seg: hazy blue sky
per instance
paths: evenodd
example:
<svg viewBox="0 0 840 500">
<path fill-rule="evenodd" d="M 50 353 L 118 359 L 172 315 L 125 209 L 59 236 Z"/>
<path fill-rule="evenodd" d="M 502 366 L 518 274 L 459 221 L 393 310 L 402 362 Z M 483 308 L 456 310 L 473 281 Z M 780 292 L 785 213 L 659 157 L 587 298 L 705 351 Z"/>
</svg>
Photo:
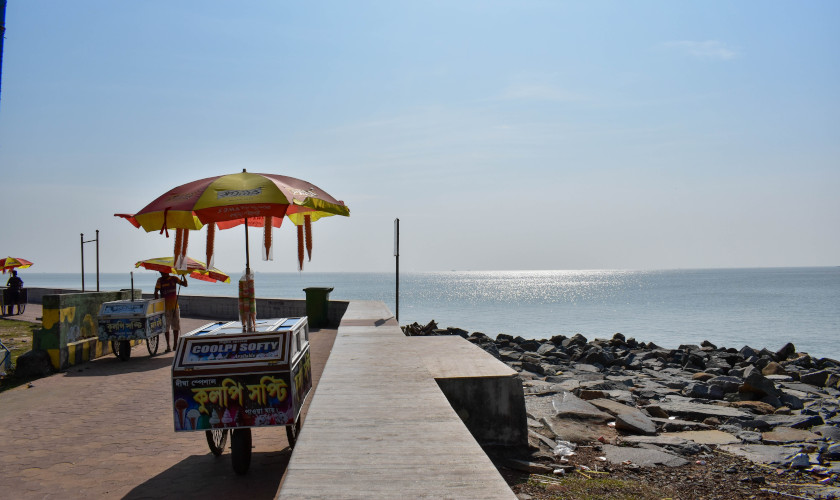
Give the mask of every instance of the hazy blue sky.
<svg viewBox="0 0 840 500">
<path fill-rule="evenodd" d="M 171 254 L 173 239 L 136 229 L 111 214 L 136 211 L 171 187 L 199 178 L 241 171 L 279 173 L 309 180 L 350 206 L 351 218 L 326 218 L 315 223 L 313 260 L 303 271 L 388 271 L 393 269 L 393 219 L 401 218 L 401 270 L 632 269 L 837 265 L 840 247 L 840 2 L 712 1 L 400 1 L 8 0 L 0 109 L 0 164 L 4 181 L 2 253 L 36 261 L 30 272 L 79 271 L 79 234 L 100 231 L 103 272 L 128 272 L 139 259 Z M 290 224 L 276 231 L 275 261 L 264 263 L 252 248 L 252 267 L 262 272 L 296 270 L 295 234 Z M 244 268 L 243 230 L 239 228 L 217 234 L 216 265 L 234 274 Z M 192 238 L 189 255 L 204 256 L 203 233 Z M 93 270 L 93 245 L 86 246 L 86 267 Z"/>
</svg>

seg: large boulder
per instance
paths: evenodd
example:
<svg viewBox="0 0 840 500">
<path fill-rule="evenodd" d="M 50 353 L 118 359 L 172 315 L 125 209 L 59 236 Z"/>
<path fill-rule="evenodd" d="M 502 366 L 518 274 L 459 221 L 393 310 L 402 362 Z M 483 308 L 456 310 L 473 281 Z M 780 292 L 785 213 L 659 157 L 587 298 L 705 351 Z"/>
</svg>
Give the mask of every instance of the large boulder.
<svg viewBox="0 0 840 500">
<path fill-rule="evenodd" d="M 17 358 L 15 369 L 15 375 L 24 378 L 36 378 L 45 377 L 51 375 L 53 371 L 49 355 L 45 350 L 38 349 L 25 353 Z"/>
<path fill-rule="evenodd" d="M 831 372 L 824 370 L 817 370 L 819 371 L 804 372 L 800 374 L 800 382 L 805 383 L 819 387 L 826 387 L 826 382 Z"/>
<path fill-rule="evenodd" d="M 783 393 L 777 388 L 773 382 L 762 375 L 760 370 L 753 366 L 749 366 L 744 373 L 744 382 L 739 389 L 739 392 L 746 393 L 752 393 L 760 397 L 763 397 L 768 395 L 778 397 Z"/>
</svg>

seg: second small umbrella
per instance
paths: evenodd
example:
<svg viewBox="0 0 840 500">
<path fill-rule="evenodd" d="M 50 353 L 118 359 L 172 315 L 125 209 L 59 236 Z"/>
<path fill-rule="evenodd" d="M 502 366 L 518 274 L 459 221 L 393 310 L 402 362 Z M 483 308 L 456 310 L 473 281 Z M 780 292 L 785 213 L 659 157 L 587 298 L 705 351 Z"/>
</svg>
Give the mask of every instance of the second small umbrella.
<svg viewBox="0 0 840 500">
<path fill-rule="evenodd" d="M 138 261 L 134 267 L 141 267 L 145 269 L 173 274 L 188 275 L 192 278 L 212 282 L 221 281 L 225 283 L 229 283 L 230 279 L 229 275 L 214 267 L 207 269 L 204 263 L 186 256 L 186 270 L 176 270 L 174 266 L 174 257 L 160 257 Z"/>
<path fill-rule="evenodd" d="M 7 258 L 0 259 L 0 263 L 2 263 L 2 272 L 5 273 L 10 270 L 17 268 L 26 268 L 30 267 L 33 263 L 27 260 L 19 258 L 11 257 L 5 257 Z"/>
</svg>

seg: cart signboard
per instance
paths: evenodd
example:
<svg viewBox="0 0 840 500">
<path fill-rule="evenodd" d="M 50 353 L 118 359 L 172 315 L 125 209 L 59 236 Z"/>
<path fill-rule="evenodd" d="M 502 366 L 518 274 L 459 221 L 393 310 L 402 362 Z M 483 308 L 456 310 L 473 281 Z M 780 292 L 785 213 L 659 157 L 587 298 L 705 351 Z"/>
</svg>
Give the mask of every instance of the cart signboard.
<svg viewBox="0 0 840 500">
<path fill-rule="evenodd" d="M 178 345 L 172 370 L 172 388 L 174 427 L 176 431 L 193 431 L 291 425 L 296 423 L 302 405 L 312 386 L 308 336 L 308 322 L 306 317 L 298 318 L 279 318 L 257 321 L 256 331 L 244 333 L 240 322 L 221 322 L 211 323 L 184 335 Z"/>
<path fill-rule="evenodd" d="M 181 431 L 283 425 L 294 422 L 295 415 L 290 381 L 287 374 L 265 373 L 191 378 L 181 378 L 173 380 L 173 394 L 175 413 L 175 431 Z"/>
<path fill-rule="evenodd" d="M 166 325 L 163 299 L 140 299 L 138 300 L 125 300 L 106 302 L 101 305 L 98 320 L 98 338 L 103 341 L 117 341 L 147 339 L 158 335 L 166 331 Z"/>
</svg>

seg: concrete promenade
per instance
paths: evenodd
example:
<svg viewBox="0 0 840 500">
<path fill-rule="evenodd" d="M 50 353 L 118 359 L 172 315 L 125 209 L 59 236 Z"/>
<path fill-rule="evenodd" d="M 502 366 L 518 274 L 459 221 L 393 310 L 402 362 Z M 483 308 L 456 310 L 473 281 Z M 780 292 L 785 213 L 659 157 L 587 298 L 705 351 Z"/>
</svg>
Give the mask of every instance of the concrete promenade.
<svg viewBox="0 0 840 500">
<path fill-rule="evenodd" d="M 404 336 L 392 314 L 382 302 L 352 301 L 349 306 L 338 329 L 338 335 L 289 466 L 279 495 L 280 499 L 324 498 L 335 499 L 421 499 L 516 499 L 515 495 L 452 408 L 426 364 L 422 349 L 414 339 Z M 484 354 L 483 359 L 497 360 Z"/>
<path fill-rule="evenodd" d="M 171 367 L 173 352 L 150 357 L 144 345 L 133 347 L 131 360 L 123 362 L 110 355 L 33 382 L 31 389 L 25 386 L 0 393 L 0 499 L 109 499 L 184 498 L 269 499 L 275 497 L 291 453 L 288 447 L 284 428 L 254 429 L 252 462 L 247 476 L 237 476 L 232 469 L 229 449 L 219 458 L 210 454 L 203 432 L 175 433 L 171 397 Z M 315 391 L 337 331 L 322 329 L 311 332 L 312 368 Z M 24 315 L 7 318 L 35 321 L 40 315 L 40 304 L 28 304 Z M 182 318 L 182 328 L 188 331 L 209 322 L 203 319 Z"/>
</svg>

